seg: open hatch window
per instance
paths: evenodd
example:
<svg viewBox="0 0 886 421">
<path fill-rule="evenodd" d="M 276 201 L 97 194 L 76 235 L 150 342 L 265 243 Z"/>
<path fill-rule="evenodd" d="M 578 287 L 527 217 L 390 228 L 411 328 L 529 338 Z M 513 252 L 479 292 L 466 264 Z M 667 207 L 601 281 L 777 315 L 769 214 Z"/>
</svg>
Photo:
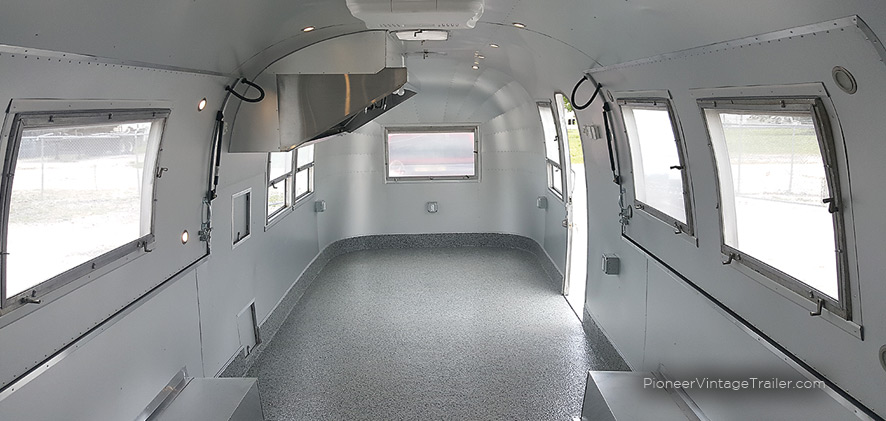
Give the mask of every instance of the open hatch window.
<svg viewBox="0 0 886 421">
<path fill-rule="evenodd" d="M 692 219 L 689 175 L 682 137 L 680 136 L 673 111 L 667 99 L 625 99 L 619 100 L 629 143 L 633 174 L 633 181 L 635 197 L 635 206 L 662 220 L 682 232 L 694 235 Z"/>
<path fill-rule="evenodd" d="M 722 229 L 722 252 L 737 264 L 744 265 L 813 301 L 821 300 L 828 310 L 845 318 L 849 318 L 849 295 L 842 208 L 833 137 L 827 114 L 819 98 L 700 99 L 709 132 L 717 171 Z"/>
<path fill-rule="evenodd" d="M 20 304 L 77 279 L 133 253 L 141 252 L 153 242 L 154 183 L 161 137 L 169 110 L 123 110 L 115 111 L 40 113 L 21 113 L 14 116 L 7 143 L 3 182 L 2 259 L 2 299 L 4 307 Z"/>
</svg>

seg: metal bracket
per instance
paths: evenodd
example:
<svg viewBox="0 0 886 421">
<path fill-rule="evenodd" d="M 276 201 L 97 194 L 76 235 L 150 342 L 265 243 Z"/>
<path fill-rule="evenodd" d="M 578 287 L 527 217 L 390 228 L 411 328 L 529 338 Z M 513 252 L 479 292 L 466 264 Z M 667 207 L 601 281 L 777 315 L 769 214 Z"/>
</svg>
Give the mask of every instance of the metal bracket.
<svg viewBox="0 0 886 421">
<path fill-rule="evenodd" d="M 723 261 L 722 264 L 724 265 L 728 265 L 732 263 L 732 262 L 736 260 L 740 260 L 740 257 L 735 253 L 730 253 L 728 256 L 727 260 Z"/>
<path fill-rule="evenodd" d="M 210 240 L 211 234 L 211 229 L 212 229 L 209 222 L 204 222 L 201 224 L 201 228 L 198 232 L 199 237 L 200 241 L 207 242 Z"/>
<path fill-rule="evenodd" d="M 169 168 L 161 167 L 159 169 L 158 167 L 156 174 L 156 178 L 162 178 L 163 173 L 169 170 L 167 169 Z"/>
<path fill-rule="evenodd" d="M 678 222 L 674 222 L 675 229 L 674 234 L 678 235 L 682 234 L 683 231 Z"/>
<path fill-rule="evenodd" d="M 32 290 L 30 296 L 25 296 L 20 298 L 20 303 L 25 304 L 41 304 L 43 300 L 36 298 L 36 290 Z"/>
<path fill-rule="evenodd" d="M 822 314 L 823 309 L 824 305 L 824 299 L 820 298 L 819 298 L 815 301 L 817 302 L 816 306 L 816 310 L 812 312 L 810 312 L 810 316 L 821 316 Z"/>
</svg>

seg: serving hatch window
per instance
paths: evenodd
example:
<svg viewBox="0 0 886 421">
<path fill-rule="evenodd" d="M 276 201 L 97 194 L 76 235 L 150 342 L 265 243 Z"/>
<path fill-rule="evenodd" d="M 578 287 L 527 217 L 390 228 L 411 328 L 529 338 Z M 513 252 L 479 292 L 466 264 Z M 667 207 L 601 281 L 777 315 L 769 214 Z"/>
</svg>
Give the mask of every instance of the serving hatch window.
<svg viewBox="0 0 886 421">
<path fill-rule="evenodd" d="M 160 142 L 168 110 L 76 113 L 23 113 L 15 116 L 7 147 L 3 185 L 4 197 L 3 304 L 17 304 L 25 297 L 33 298 L 87 274 L 153 242 L 153 188 Z"/>
<path fill-rule="evenodd" d="M 833 140 L 827 115 L 818 98 L 786 98 L 782 99 L 728 99 L 699 101 L 705 116 L 718 175 L 722 230 L 722 250 L 734 263 L 747 266 L 809 299 L 823 299 L 828 310 L 846 317 L 848 313 L 848 285 L 841 199 Z"/>
<path fill-rule="evenodd" d="M 631 159 L 636 207 L 640 208 L 681 231 L 692 235 L 694 231 L 692 220 L 689 173 L 687 167 L 683 142 L 678 132 L 675 117 L 668 100 L 663 99 L 627 99 L 619 101 L 627 134 Z"/>
<path fill-rule="evenodd" d="M 436 128 L 386 128 L 386 177 L 388 181 L 411 180 L 473 180 L 478 178 L 478 135 L 476 127 L 440 127 Z"/>
</svg>

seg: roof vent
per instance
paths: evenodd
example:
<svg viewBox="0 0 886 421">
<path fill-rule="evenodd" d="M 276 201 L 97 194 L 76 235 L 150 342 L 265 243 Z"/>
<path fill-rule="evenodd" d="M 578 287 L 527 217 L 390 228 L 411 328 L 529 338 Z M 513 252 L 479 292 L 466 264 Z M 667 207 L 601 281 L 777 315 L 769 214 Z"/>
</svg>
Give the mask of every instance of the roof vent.
<svg viewBox="0 0 886 421">
<path fill-rule="evenodd" d="M 473 28 L 483 13 L 485 0 L 346 0 L 347 6 L 354 17 L 364 21 L 368 29 L 466 29 Z"/>
</svg>

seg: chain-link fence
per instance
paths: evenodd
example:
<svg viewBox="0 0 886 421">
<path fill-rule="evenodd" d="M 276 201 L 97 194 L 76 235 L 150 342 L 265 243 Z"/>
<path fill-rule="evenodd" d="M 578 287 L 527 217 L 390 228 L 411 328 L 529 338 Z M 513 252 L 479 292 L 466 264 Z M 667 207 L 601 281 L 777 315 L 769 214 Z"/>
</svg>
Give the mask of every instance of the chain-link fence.
<svg viewBox="0 0 886 421">
<path fill-rule="evenodd" d="M 810 118 L 806 119 L 794 117 L 766 116 L 755 121 L 745 118 L 761 116 L 737 116 L 744 119 L 723 124 L 727 142 L 736 196 L 810 204 L 823 206 L 822 199 L 828 197 L 828 188 L 824 170 L 824 166 L 814 126 Z"/>
</svg>

